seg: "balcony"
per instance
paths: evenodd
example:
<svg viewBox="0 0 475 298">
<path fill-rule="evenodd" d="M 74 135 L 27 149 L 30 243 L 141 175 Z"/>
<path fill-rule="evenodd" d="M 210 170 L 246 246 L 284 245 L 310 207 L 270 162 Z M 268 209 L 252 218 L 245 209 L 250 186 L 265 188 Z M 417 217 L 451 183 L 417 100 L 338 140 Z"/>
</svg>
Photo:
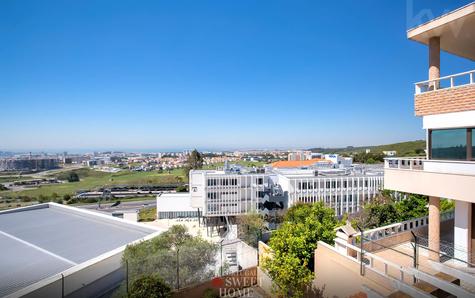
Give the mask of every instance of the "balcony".
<svg viewBox="0 0 475 298">
<path fill-rule="evenodd" d="M 369 297 L 475 297 L 475 279 L 471 269 L 473 263 L 461 260 L 456 257 L 459 253 L 469 253 L 454 242 L 454 212 L 446 212 L 441 214 L 441 236 L 439 256 L 439 263 L 430 259 L 431 250 L 428 246 L 430 241 L 427 231 L 428 222 L 426 217 L 418 218 L 403 222 L 364 231 L 362 235 L 358 233 L 338 233 L 333 246 L 319 240 L 315 254 L 315 276 L 314 285 L 319 288 L 325 287 L 325 294 L 329 296 L 348 297 L 364 297 L 354 294 L 362 291 Z M 341 286 L 344 279 L 345 287 Z"/>
<path fill-rule="evenodd" d="M 385 158 L 384 188 L 392 190 L 410 193 L 414 193 L 431 196 L 453 199 L 475 203 L 475 196 L 473 192 L 473 185 L 475 185 L 475 161 L 430 160 L 421 158 Z"/>
<path fill-rule="evenodd" d="M 421 82 L 415 83 L 415 94 L 417 95 L 423 93 L 445 89 L 449 88 L 453 88 L 473 84 L 475 84 L 475 70 L 471 70 L 473 71 L 469 71 L 453 75 L 442 77 L 438 79 L 434 80 L 429 80 Z"/>
<path fill-rule="evenodd" d="M 422 82 L 415 83 L 415 110 L 417 116 L 422 116 L 455 112 L 461 112 L 469 110 L 475 110 L 475 70 L 465 72 Z"/>
</svg>

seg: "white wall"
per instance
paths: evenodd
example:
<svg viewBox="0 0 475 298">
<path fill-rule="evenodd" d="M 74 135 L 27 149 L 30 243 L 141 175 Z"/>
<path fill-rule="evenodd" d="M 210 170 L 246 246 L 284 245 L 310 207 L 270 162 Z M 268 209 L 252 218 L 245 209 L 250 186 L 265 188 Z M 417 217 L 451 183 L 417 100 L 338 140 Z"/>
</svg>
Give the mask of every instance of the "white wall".
<svg viewBox="0 0 475 298">
<path fill-rule="evenodd" d="M 466 127 L 470 127 L 475 126 L 475 111 L 466 111 L 462 112 L 448 113 L 442 114 L 423 116 L 423 129 L 436 129 L 449 128 Z"/>
<path fill-rule="evenodd" d="M 470 251 L 471 237 L 471 203 L 455 200 L 455 210 L 454 233 L 454 257 L 464 261 L 468 261 L 469 256 L 468 252 Z"/>
<path fill-rule="evenodd" d="M 244 269 L 252 267 L 257 266 L 258 261 L 258 253 L 257 249 L 253 248 L 241 240 L 237 245 L 237 263 Z"/>
<path fill-rule="evenodd" d="M 197 209 L 191 206 L 191 197 L 190 193 L 167 193 L 157 196 L 157 212 L 169 212 L 190 211 L 197 211 Z"/>
<path fill-rule="evenodd" d="M 191 196 L 191 206 L 194 208 L 199 208 L 204 209 L 205 201 L 205 176 L 204 172 L 190 171 L 190 175 L 189 179 L 190 183 L 189 189 Z"/>
</svg>

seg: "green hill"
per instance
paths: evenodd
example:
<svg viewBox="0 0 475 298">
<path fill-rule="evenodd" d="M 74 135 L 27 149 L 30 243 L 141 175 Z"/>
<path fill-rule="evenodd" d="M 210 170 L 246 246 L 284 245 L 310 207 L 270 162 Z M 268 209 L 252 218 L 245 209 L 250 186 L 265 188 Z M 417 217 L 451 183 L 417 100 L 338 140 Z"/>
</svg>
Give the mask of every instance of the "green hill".
<svg viewBox="0 0 475 298">
<path fill-rule="evenodd" d="M 364 146 L 356 147 L 350 146 L 343 148 L 314 148 L 308 149 L 313 152 L 328 153 L 340 153 L 338 154 L 347 153 L 352 153 L 365 152 L 366 149 L 370 149 L 372 153 L 380 153 L 383 151 L 396 151 L 398 156 L 411 156 L 424 155 L 424 151 L 426 148 L 426 142 L 423 140 L 418 140 L 412 141 L 390 144 L 373 146 Z"/>
</svg>

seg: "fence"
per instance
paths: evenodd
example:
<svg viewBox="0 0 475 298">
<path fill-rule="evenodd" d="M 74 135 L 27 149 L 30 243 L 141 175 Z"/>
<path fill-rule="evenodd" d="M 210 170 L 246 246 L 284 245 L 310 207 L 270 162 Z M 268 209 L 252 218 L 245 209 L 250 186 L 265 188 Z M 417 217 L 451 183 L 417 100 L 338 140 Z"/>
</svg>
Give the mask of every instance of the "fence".
<svg viewBox="0 0 475 298">
<path fill-rule="evenodd" d="M 398 223 L 393 224 L 368 230 L 363 233 L 366 238 L 373 241 L 378 240 L 401 233 L 413 230 L 419 228 L 428 226 L 429 222 L 428 216 L 424 216 L 424 217 L 413 219 Z M 440 218 L 441 222 L 453 219 L 454 217 L 454 210 L 443 212 L 440 214 Z"/>
<path fill-rule="evenodd" d="M 415 83 L 415 95 L 419 94 L 442 89 L 451 88 L 473 84 L 475 83 L 475 70 L 471 70 L 473 71 L 469 71 L 461 73 L 443 77 L 431 80 Z"/>
</svg>

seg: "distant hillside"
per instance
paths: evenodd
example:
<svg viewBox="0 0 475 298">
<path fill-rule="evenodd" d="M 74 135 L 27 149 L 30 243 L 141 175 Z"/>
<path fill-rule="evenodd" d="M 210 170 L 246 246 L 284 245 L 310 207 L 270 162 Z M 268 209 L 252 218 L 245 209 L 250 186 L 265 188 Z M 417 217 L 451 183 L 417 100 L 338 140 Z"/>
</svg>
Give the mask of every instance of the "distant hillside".
<svg viewBox="0 0 475 298">
<path fill-rule="evenodd" d="M 349 146 L 345 148 L 314 148 L 308 149 L 313 152 L 328 153 L 354 153 L 363 152 L 367 149 L 370 149 L 372 153 L 380 153 L 383 151 L 397 151 L 397 156 L 408 156 L 423 155 L 426 147 L 426 142 L 423 140 L 415 140 L 417 141 L 412 141 L 390 144 L 385 145 L 369 146 L 365 146 L 357 147 Z"/>
</svg>

